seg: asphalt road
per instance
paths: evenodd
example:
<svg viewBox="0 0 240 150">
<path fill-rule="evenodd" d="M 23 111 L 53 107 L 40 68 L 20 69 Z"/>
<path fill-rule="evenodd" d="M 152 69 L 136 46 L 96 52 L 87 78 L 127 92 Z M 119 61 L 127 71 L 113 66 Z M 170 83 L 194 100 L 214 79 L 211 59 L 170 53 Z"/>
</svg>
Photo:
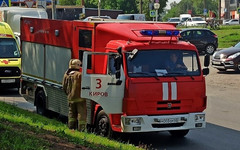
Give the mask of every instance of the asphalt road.
<svg viewBox="0 0 240 150">
<path fill-rule="evenodd" d="M 191 130 L 186 137 L 178 139 L 170 136 L 168 132 L 150 133 L 127 135 L 128 137 L 120 140 L 137 145 L 147 145 L 148 149 L 167 150 L 209 150 L 239 150 L 240 148 L 240 102 L 239 94 L 240 78 L 240 74 L 232 71 L 224 72 L 218 72 L 215 68 L 210 67 L 210 74 L 206 77 L 208 101 L 207 105 L 206 113 L 207 127 L 204 129 Z M 18 93 L 17 89 L 6 90 L 0 89 L 0 101 L 4 101 L 15 105 L 24 109 L 27 109 L 31 111 L 35 111 L 35 107 L 31 104 L 25 101 Z"/>
</svg>

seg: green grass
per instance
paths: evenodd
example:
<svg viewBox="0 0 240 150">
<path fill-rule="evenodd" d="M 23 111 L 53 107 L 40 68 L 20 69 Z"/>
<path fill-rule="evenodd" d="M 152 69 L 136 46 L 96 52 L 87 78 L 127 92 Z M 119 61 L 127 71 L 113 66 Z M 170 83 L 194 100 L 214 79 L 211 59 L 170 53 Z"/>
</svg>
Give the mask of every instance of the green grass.
<svg viewBox="0 0 240 150">
<path fill-rule="evenodd" d="M 228 25 L 230 26 L 225 25 L 221 25 L 219 30 L 210 30 L 213 32 L 218 36 L 218 48 L 222 49 L 223 48 L 227 48 L 233 46 L 237 43 L 240 42 L 240 25 Z M 184 28 L 185 27 L 180 27 L 180 29 Z M 198 28 L 203 28 L 201 27 L 195 27 Z"/>
<path fill-rule="evenodd" d="M 234 25 L 230 26 L 220 26 L 220 30 L 212 30 L 214 33 L 218 35 L 218 38 L 219 44 L 218 48 L 225 48 L 233 46 L 237 43 L 240 42 L 240 25 Z"/>
<path fill-rule="evenodd" d="M 1 150 L 10 149 L 14 150 L 17 149 L 31 150 L 32 149 L 36 150 L 57 149 L 62 148 L 59 143 L 63 143 L 63 145 L 76 145 L 91 149 L 107 149 L 114 150 L 118 149 L 123 150 L 129 150 L 142 149 L 130 144 L 120 143 L 116 141 L 111 140 L 107 138 L 98 136 L 94 134 L 69 130 L 67 126 L 61 122 L 56 120 L 47 118 L 39 115 L 16 107 L 5 103 L 0 101 L 0 144 Z M 58 141 L 55 140 L 58 139 Z"/>
</svg>

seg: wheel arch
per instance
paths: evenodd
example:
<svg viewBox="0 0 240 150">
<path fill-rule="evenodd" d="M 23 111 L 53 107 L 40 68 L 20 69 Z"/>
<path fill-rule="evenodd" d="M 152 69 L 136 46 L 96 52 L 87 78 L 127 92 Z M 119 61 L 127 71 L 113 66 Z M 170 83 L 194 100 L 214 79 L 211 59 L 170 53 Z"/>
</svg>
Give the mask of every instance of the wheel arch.
<svg viewBox="0 0 240 150">
<path fill-rule="evenodd" d="M 46 99 L 45 100 L 47 103 L 47 93 L 45 87 L 42 85 L 37 85 L 36 89 L 34 95 L 35 93 L 34 100 L 34 106 L 38 105 L 37 104 L 37 99 L 36 101 L 37 97 L 36 99 L 37 94 L 39 91 L 43 91 Z"/>
</svg>

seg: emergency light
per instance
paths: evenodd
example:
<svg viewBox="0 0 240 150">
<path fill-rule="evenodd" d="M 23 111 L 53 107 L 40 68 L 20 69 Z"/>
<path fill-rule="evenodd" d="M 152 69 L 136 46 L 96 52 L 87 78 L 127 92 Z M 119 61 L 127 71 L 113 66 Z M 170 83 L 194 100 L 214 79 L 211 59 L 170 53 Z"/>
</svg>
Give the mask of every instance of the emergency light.
<svg viewBox="0 0 240 150">
<path fill-rule="evenodd" d="M 139 32 L 143 35 L 154 36 L 162 35 L 171 36 L 175 36 L 179 35 L 180 31 L 179 33 L 179 30 L 142 30 Z"/>
</svg>

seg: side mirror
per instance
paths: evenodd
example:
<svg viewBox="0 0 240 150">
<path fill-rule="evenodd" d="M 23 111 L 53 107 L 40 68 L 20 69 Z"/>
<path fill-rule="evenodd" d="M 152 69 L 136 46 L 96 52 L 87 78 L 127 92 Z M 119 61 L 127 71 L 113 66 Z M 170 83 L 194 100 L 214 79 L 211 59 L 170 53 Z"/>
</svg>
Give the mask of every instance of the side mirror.
<svg viewBox="0 0 240 150">
<path fill-rule="evenodd" d="M 203 75 L 208 75 L 209 73 L 209 68 L 204 68 L 203 71 Z"/>
<path fill-rule="evenodd" d="M 204 60 L 204 66 L 207 67 L 210 65 L 210 55 L 205 55 Z"/>
</svg>

